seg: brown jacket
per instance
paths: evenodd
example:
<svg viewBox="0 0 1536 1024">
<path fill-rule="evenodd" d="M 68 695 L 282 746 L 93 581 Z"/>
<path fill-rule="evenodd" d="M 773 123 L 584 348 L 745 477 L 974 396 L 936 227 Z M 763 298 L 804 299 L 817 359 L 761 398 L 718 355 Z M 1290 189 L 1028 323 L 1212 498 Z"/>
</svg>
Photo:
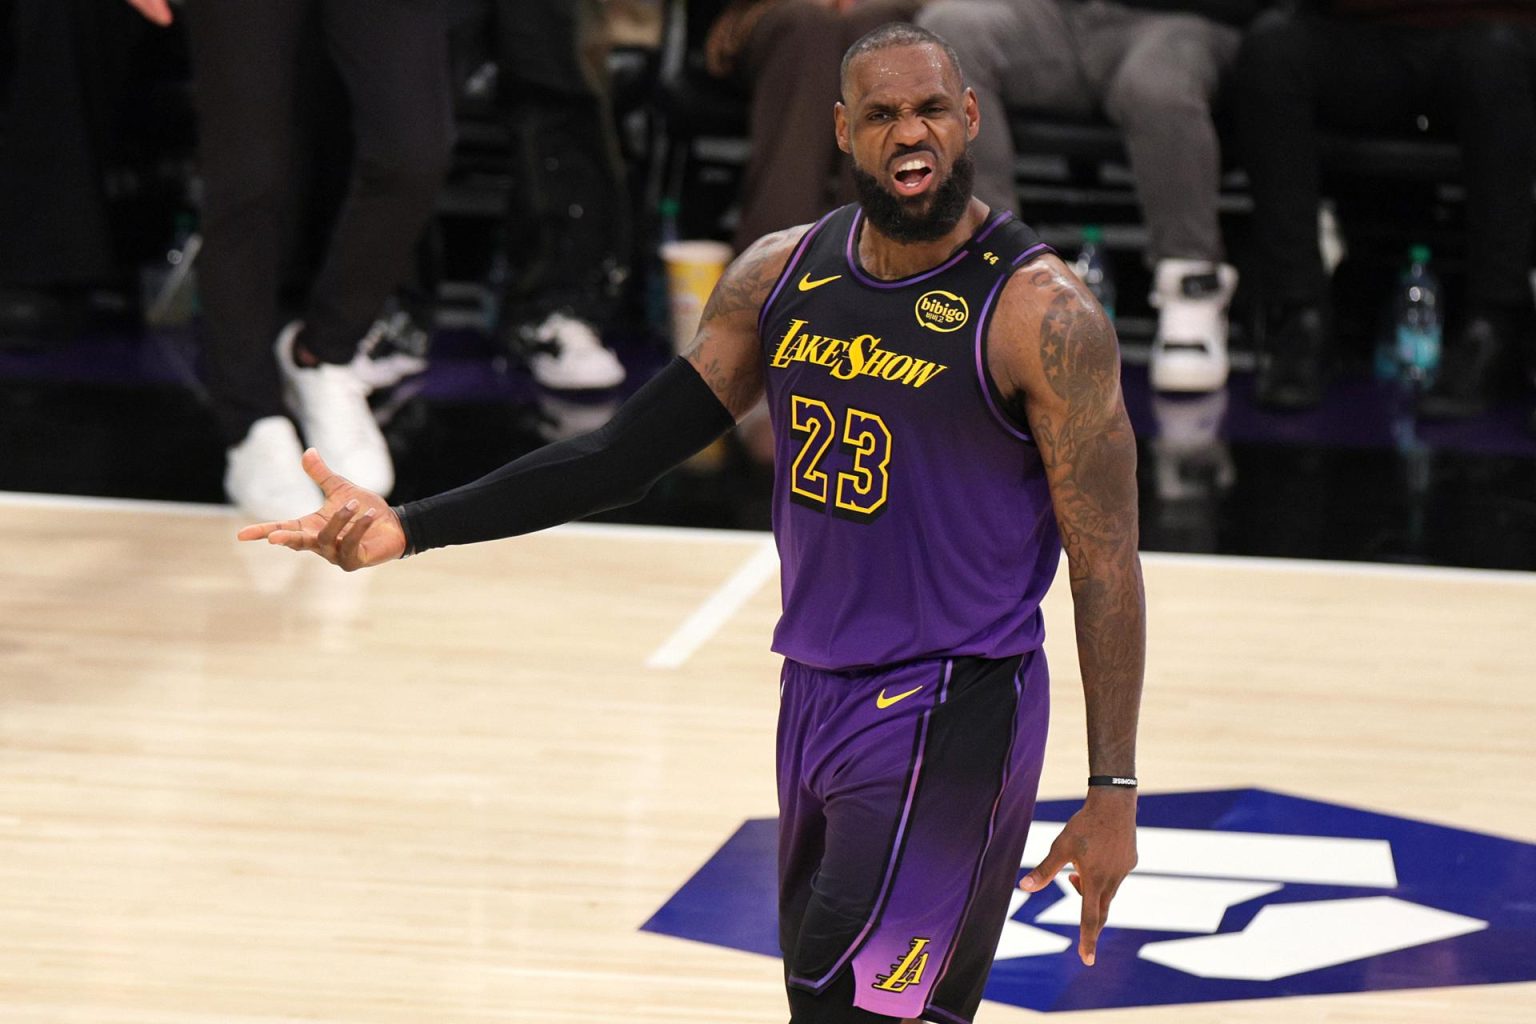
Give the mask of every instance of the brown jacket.
<svg viewBox="0 0 1536 1024">
<path fill-rule="evenodd" d="M 706 69 L 713 75 L 724 78 L 732 74 L 750 35 L 761 19 L 770 9 L 785 0 L 732 0 L 709 28 L 705 46 Z M 812 0 L 822 6 L 846 9 L 855 6 L 859 0 Z M 915 0 L 914 6 L 925 1 Z"/>
</svg>

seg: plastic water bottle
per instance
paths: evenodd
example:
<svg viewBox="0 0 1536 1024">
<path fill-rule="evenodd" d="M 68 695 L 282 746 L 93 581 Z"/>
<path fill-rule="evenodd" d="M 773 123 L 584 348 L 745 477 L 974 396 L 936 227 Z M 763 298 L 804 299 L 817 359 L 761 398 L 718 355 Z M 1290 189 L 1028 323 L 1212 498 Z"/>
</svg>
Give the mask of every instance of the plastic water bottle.
<svg viewBox="0 0 1536 1024">
<path fill-rule="evenodd" d="M 1113 270 L 1103 246 L 1103 231 L 1098 225 L 1085 225 L 1081 232 L 1082 244 L 1073 268 L 1078 277 L 1088 286 L 1110 318 L 1114 319 L 1117 293 Z"/>
<path fill-rule="evenodd" d="M 140 275 L 142 305 L 145 324 L 151 328 L 180 327 L 190 323 L 198 311 L 198 302 L 195 265 L 202 243 L 193 213 L 183 212 L 176 216 L 173 239 L 164 259 L 142 269 Z"/>
<path fill-rule="evenodd" d="M 481 296 L 481 329 L 489 335 L 495 336 L 501 329 L 508 288 L 512 275 L 511 262 L 507 252 L 507 245 L 504 233 L 499 231 L 495 235 L 492 251 L 486 270 Z"/>
<path fill-rule="evenodd" d="M 1394 329 L 1396 374 L 1398 382 L 1419 392 L 1432 386 L 1438 372 L 1442 352 L 1443 315 L 1440 306 L 1440 288 L 1438 279 L 1430 267 L 1430 248 L 1416 244 L 1410 251 L 1410 263 L 1401 278 L 1397 299 Z"/>
<path fill-rule="evenodd" d="M 658 204 L 658 246 L 680 239 L 678 223 L 680 208 L 679 200 L 673 197 L 663 197 Z"/>
<path fill-rule="evenodd" d="M 652 331 L 659 338 L 670 338 L 672 333 L 669 291 L 665 265 L 660 253 L 664 246 L 679 239 L 679 201 L 673 197 L 664 197 L 658 202 L 656 228 L 656 244 L 647 268 L 646 297 L 646 316 Z"/>
</svg>

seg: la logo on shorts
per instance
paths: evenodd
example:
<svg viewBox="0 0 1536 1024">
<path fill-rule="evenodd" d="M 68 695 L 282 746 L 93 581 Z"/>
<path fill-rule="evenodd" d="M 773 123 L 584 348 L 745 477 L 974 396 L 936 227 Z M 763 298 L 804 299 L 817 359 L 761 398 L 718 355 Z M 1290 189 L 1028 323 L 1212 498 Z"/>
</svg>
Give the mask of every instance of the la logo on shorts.
<svg viewBox="0 0 1536 1024">
<path fill-rule="evenodd" d="M 902 959 L 893 964 L 888 975 L 877 975 L 872 987 L 883 991 L 902 992 L 911 986 L 920 984 L 930 955 L 924 950 L 930 942 L 930 938 L 914 937 L 910 943 L 908 952 Z"/>
</svg>

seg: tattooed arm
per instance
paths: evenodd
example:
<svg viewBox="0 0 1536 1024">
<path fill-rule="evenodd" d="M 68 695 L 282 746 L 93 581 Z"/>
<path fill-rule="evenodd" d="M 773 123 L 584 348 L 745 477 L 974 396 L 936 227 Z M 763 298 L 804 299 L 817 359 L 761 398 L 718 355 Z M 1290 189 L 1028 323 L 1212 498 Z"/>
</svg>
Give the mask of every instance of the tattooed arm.
<svg viewBox="0 0 1536 1024">
<path fill-rule="evenodd" d="M 1136 446 L 1119 385 L 1119 350 L 1112 325 L 1085 286 L 1053 255 L 1030 263 L 1008 282 L 990 336 L 990 370 L 1005 398 L 1026 416 L 1042 458 L 1069 567 L 1077 641 L 1086 705 L 1089 775 L 1135 776 L 1136 735 L 1145 658 L 1145 607 L 1138 547 Z M 1117 887 L 1135 864 L 1135 788 L 1090 787 L 1084 808 L 1067 825 L 1046 859 L 1020 883 L 1031 892 L 1043 886 L 1069 861 L 1076 869 L 1072 879 L 1084 898 L 1079 956 L 1091 965 L 1097 938 Z"/>
<path fill-rule="evenodd" d="M 758 318 L 776 279 L 782 271 L 794 247 L 809 228 L 802 226 L 770 234 L 753 244 L 728 267 L 707 302 L 694 342 L 685 356 L 734 418 L 739 418 L 752 408 L 763 391 L 761 343 L 758 333 Z"/>
</svg>

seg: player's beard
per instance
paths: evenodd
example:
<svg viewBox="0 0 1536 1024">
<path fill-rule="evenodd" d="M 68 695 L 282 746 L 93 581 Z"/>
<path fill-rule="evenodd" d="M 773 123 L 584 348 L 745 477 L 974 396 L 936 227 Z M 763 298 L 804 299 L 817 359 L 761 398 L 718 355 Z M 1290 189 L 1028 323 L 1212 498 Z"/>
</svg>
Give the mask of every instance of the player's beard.
<svg viewBox="0 0 1536 1024">
<path fill-rule="evenodd" d="M 879 179 L 855 165 L 852 172 L 860 203 L 871 224 L 884 235 L 899 243 L 919 243 L 937 240 L 952 230 L 964 215 L 972 195 L 974 176 L 974 163 L 967 150 L 956 159 L 949 173 L 929 194 L 926 210 L 919 210 L 911 200 L 904 200 L 886 188 Z"/>
</svg>

